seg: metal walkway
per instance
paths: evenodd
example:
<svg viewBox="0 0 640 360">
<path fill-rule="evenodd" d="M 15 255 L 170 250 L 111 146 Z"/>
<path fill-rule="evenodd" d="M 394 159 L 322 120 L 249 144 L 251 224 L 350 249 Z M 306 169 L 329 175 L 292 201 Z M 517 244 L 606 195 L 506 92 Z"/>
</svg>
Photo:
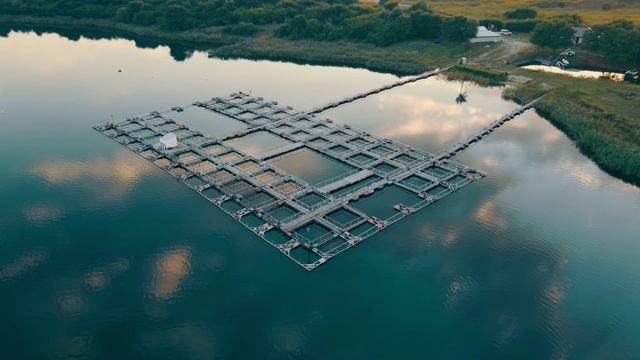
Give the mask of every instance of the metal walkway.
<svg viewBox="0 0 640 360">
<path fill-rule="evenodd" d="M 530 108 L 537 99 L 495 121 L 466 140 L 434 154 L 317 116 L 321 112 L 386 90 L 435 75 L 445 68 L 378 88 L 305 112 L 242 93 L 234 93 L 225 98 L 218 97 L 165 111 L 135 116 L 93 127 L 98 131 L 138 153 L 187 185 L 307 270 L 313 269 L 393 223 L 483 177 L 484 173 L 449 160 L 506 122 Z M 265 161 L 304 148 L 325 155 L 350 166 L 353 170 L 313 186 L 269 164 Z M 170 118 L 171 111 L 183 110 L 195 105 L 224 115 L 247 124 L 247 129 L 218 138 L 208 136 Z M 385 220 L 369 216 L 353 205 L 361 198 L 387 186 L 395 186 L 416 194 L 415 203 L 407 205 L 395 204 L 396 213 Z M 268 132 L 289 142 L 251 156 L 231 146 L 228 141 L 260 133 Z M 168 133 L 175 133 L 178 139 L 178 147 L 168 150 L 158 147 L 158 139 Z M 312 229 L 316 235 L 312 239 L 308 235 Z"/>
</svg>

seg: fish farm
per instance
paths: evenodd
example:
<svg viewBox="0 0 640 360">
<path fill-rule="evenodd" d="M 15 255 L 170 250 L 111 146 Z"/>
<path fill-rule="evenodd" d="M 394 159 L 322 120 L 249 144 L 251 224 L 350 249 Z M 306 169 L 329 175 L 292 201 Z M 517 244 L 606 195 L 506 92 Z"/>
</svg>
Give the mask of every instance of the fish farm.
<svg viewBox="0 0 640 360">
<path fill-rule="evenodd" d="M 248 229 L 305 269 L 312 270 L 339 254 L 354 247 L 380 231 L 425 207 L 441 201 L 447 196 L 485 176 L 483 172 L 451 160 L 454 156 L 532 106 L 536 99 L 488 125 L 476 134 L 438 153 L 431 153 L 319 116 L 323 111 L 411 82 L 433 76 L 438 70 L 394 83 L 305 112 L 241 92 L 173 108 L 97 125 L 94 129 L 132 150 L 167 172 L 244 225 Z M 289 155 L 306 149 L 344 164 L 353 169 L 336 177 L 312 185 L 270 164 L 269 160 Z M 185 111 L 188 107 L 199 107 L 241 122 L 244 129 L 215 138 L 171 118 L 172 114 Z M 398 187 L 414 195 L 409 203 L 390 204 L 390 217 L 365 213 L 353 204 L 386 187 Z M 250 155 L 232 145 L 235 141 L 266 133 L 282 139 L 284 143 Z"/>
</svg>

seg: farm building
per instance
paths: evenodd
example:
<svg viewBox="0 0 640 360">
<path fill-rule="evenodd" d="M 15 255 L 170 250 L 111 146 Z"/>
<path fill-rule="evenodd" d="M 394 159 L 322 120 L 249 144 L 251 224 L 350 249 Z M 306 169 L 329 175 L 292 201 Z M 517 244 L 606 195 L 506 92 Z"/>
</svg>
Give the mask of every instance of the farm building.
<svg viewBox="0 0 640 360">
<path fill-rule="evenodd" d="M 471 38 L 469 41 L 473 43 L 484 42 L 500 42 L 501 40 L 501 35 L 498 33 L 493 32 L 488 30 L 485 26 L 478 26 L 477 33 L 475 38 Z"/>
<path fill-rule="evenodd" d="M 583 42 L 584 37 L 587 32 L 591 30 L 589 27 L 581 26 L 575 26 L 577 27 L 573 27 L 574 33 L 574 43 L 579 44 Z"/>
</svg>

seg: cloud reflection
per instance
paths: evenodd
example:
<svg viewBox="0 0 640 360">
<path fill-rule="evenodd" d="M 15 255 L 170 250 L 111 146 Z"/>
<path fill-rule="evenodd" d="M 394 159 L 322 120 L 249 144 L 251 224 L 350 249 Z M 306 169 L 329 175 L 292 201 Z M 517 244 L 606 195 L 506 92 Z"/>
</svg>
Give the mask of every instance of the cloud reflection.
<svg viewBox="0 0 640 360">
<path fill-rule="evenodd" d="M 9 261 L 0 268 L 0 280 L 4 281 L 19 277 L 27 273 L 41 264 L 48 258 L 48 254 L 42 251 L 29 251 Z"/>
<path fill-rule="evenodd" d="M 374 132 L 379 135 L 391 138 L 396 138 L 410 136 L 433 136 L 443 143 L 448 143 L 470 135 L 473 131 L 481 128 L 503 115 L 496 113 L 486 113 L 480 109 L 471 105 L 461 106 L 454 103 L 450 104 L 433 99 L 398 93 L 380 93 L 376 98 L 377 107 L 390 113 L 399 114 L 393 117 L 397 119 L 379 124 Z"/>
<path fill-rule="evenodd" d="M 185 276 L 189 274 L 191 265 L 190 260 L 191 254 L 189 249 L 183 248 L 176 248 L 159 255 L 155 263 L 153 277 L 150 283 L 149 293 L 158 299 L 168 299 L 172 297 L 179 288 Z"/>
<path fill-rule="evenodd" d="M 72 316 L 80 314 L 86 312 L 86 305 L 85 300 L 79 293 L 75 292 L 66 292 L 68 293 L 63 293 L 58 296 L 58 308 L 62 316 Z"/>
<path fill-rule="evenodd" d="M 173 327 L 165 328 L 153 328 L 142 334 L 141 339 L 141 345 L 144 350 L 150 350 L 165 349 L 173 353 L 180 353 L 182 358 L 195 359 L 212 359 L 219 358 L 219 343 L 215 335 L 208 330 L 204 325 L 196 323 L 184 323 Z"/>
<path fill-rule="evenodd" d="M 60 218 L 62 216 L 63 212 L 59 209 L 49 205 L 40 204 L 29 207 L 24 213 L 25 217 L 31 222 L 35 225 L 43 225 Z"/>
<path fill-rule="evenodd" d="M 112 201 L 122 199 L 131 187 L 136 182 L 145 174 L 151 171 L 154 165 L 146 161 L 132 161 L 131 154 L 116 154 L 113 159 L 97 159 L 93 162 L 51 161 L 38 164 L 32 167 L 32 172 L 53 186 L 68 185 L 81 179 L 90 178 L 107 183 L 101 187 L 101 192 L 96 192 L 91 196 L 99 196 L 101 201 Z M 54 216 L 53 209 L 41 207 L 32 209 L 28 218 L 33 221 L 37 221 L 38 216 Z"/>
<path fill-rule="evenodd" d="M 110 278 L 109 274 L 104 271 L 97 270 L 91 272 L 85 276 L 85 284 L 89 286 L 91 290 L 95 291 L 107 289 L 110 283 Z"/>
<path fill-rule="evenodd" d="M 113 278 L 126 272 L 130 267 L 129 259 L 121 258 L 113 261 L 113 262 L 103 265 L 97 267 L 88 272 L 85 276 L 85 283 L 90 290 L 95 291 L 99 291 L 107 289 L 110 285 Z"/>
<path fill-rule="evenodd" d="M 492 199 L 489 199 L 479 206 L 475 213 L 475 218 L 489 227 L 494 228 L 504 229 L 507 224 L 505 219 L 497 214 L 497 211 L 494 203 Z"/>
<path fill-rule="evenodd" d="M 48 39 L 45 41 L 28 33 L 14 33 L 10 35 L 15 41 L 3 42 L 1 49 L 3 53 L 12 53 L 13 57 L 21 61 L 10 63 L 13 68 L 28 71 L 33 74 L 47 76 L 68 72 L 76 71 L 88 63 L 99 63 L 103 55 L 108 53 L 110 58 L 129 52 L 135 45 L 130 41 L 98 41 L 83 39 L 73 42 L 73 46 L 69 46 L 69 40 L 57 34 L 43 34 Z M 147 49 L 140 53 L 150 61 L 166 58 L 166 48 L 159 48 L 155 49 Z"/>
<path fill-rule="evenodd" d="M 140 166 L 140 164 L 132 164 L 129 154 L 125 155 L 116 155 L 114 159 L 99 159 L 90 163 L 86 163 L 67 161 L 57 161 L 41 163 L 33 167 L 33 172 L 42 177 L 48 182 L 55 185 L 76 180 L 81 177 L 89 176 L 100 179 L 114 180 L 120 182 L 130 183 L 135 181 L 148 171 L 149 166 Z"/>
<path fill-rule="evenodd" d="M 271 341 L 277 353 L 282 354 L 287 354 L 287 357 L 300 356 L 304 354 L 305 349 L 304 334 L 303 330 L 299 325 L 290 323 L 277 326 L 271 329 L 270 338 L 271 336 Z"/>
</svg>

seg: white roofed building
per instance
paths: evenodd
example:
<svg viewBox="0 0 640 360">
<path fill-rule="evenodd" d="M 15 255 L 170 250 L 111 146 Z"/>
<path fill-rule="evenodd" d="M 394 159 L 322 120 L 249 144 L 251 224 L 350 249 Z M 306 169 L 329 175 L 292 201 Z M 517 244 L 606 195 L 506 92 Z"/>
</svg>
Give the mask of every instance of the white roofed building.
<svg viewBox="0 0 640 360">
<path fill-rule="evenodd" d="M 478 26 L 476 37 L 468 40 L 472 43 L 485 42 L 500 42 L 501 40 L 501 35 L 498 33 L 493 32 L 489 30 L 484 26 Z"/>
<path fill-rule="evenodd" d="M 169 149 L 174 148 L 178 146 L 177 136 L 173 133 L 168 133 L 161 137 L 159 141 L 159 146 L 164 149 Z"/>
</svg>

